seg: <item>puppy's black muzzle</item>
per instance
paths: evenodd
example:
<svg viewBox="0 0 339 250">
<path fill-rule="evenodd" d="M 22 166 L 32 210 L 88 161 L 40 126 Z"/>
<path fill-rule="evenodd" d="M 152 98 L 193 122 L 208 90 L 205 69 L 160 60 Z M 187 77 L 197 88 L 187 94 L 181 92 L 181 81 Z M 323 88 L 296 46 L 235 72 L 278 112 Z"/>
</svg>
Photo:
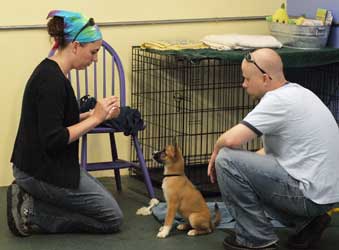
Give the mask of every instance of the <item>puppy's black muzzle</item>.
<svg viewBox="0 0 339 250">
<path fill-rule="evenodd" d="M 163 164 L 166 162 L 164 160 L 166 155 L 165 150 L 161 150 L 163 151 L 154 151 L 152 155 L 153 155 L 153 159 L 157 162 Z"/>
</svg>

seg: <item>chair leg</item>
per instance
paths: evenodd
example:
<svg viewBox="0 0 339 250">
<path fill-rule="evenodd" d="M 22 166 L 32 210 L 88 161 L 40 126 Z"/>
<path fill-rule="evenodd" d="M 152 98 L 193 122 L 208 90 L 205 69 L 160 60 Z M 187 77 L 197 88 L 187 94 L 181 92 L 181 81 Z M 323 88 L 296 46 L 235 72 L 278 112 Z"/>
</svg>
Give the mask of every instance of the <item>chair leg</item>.
<svg viewBox="0 0 339 250">
<path fill-rule="evenodd" d="M 116 183 L 117 190 L 120 191 L 122 190 L 121 184 L 121 180 L 120 171 L 119 169 L 114 169 L 114 175 Z"/>
<path fill-rule="evenodd" d="M 117 149 L 116 147 L 115 138 L 113 133 L 109 133 L 110 139 L 111 152 L 112 156 L 112 161 L 114 161 L 118 159 Z M 114 168 L 114 175 L 116 183 L 117 190 L 120 191 L 122 190 L 121 180 L 120 171 L 117 167 L 115 170 Z"/>
<path fill-rule="evenodd" d="M 141 169 L 143 173 L 144 178 L 148 192 L 149 195 L 151 199 L 156 197 L 155 196 L 155 195 L 152 183 L 151 184 L 151 179 L 147 168 L 145 160 L 143 155 L 137 135 L 132 135 L 133 140 L 136 151 L 139 161 Z"/>
</svg>

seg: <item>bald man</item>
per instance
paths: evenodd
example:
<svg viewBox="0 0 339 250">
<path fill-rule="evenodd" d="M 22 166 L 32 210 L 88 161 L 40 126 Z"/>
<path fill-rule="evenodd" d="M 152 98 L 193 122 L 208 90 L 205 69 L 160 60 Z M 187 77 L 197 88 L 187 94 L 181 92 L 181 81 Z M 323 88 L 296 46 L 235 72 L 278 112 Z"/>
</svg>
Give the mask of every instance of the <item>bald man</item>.
<svg viewBox="0 0 339 250">
<path fill-rule="evenodd" d="M 321 235 L 330 222 L 331 218 L 326 212 L 339 202 L 339 135 L 338 126 L 332 114 L 315 94 L 299 85 L 286 80 L 283 71 L 283 65 L 280 56 L 274 51 L 270 49 L 260 49 L 246 55 L 242 62 L 241 67 L 244 80 L 242 85 L 249 95 L 260 100 L 258 104 L 240 123 L 223 133 L 216 142 L 208 167 L 208 174 L 212 182 L 217 181 L 224 201 L 235 221 L 235 228 L 234 233 L 227 235 L 223 243 L 225 249 L 276 249 L 278 240 L 268 215 L 289 227 L 295 228 L 295 233 L 289 237 L 288 244 L 292 248 L 307 249 L 319 243 Z M 240 146 L 261 135 L 264 147 L 256 152 L 242 151 Z"/>
</svg>

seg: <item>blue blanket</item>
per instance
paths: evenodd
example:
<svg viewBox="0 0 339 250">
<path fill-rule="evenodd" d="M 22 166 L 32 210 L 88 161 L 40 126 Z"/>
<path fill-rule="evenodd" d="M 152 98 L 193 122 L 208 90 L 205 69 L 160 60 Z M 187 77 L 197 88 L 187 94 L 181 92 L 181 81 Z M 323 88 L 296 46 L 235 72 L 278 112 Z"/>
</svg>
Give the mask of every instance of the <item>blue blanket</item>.
<svg viewBox="0 0 339 250">
<path fill-rule="evenodd" d="M 219 206 L 219 210 L 221 213 L 221 220 L 218 226 L 217 227 L 218 229 L 233 228 L 235 223 L 234 220 L 228 211 L 228 210 L 223 202 L 217 202 L 218 206 Z M 166 203 L 165 202 L 161 202 L 156 206 L 152 208 L 152 211 L 155 218 L 161 223 L 163 223 L 166 215 L 167 207 Z M 176 225 L 185 222 L 183 218 L 178 214 L 177 214 L 175 218 L 174 224 Z M 207 202 L 207 204 L 211 212 L 212 218 L 214 217 L 214 206 L 215 202 Z M 277 221 L 273 219 L 272 218 L 271 222 L 274 227 L 284 227 L 282 224 Z M 269 215 L 268 218 L 270 218 Z"/>
</svg>

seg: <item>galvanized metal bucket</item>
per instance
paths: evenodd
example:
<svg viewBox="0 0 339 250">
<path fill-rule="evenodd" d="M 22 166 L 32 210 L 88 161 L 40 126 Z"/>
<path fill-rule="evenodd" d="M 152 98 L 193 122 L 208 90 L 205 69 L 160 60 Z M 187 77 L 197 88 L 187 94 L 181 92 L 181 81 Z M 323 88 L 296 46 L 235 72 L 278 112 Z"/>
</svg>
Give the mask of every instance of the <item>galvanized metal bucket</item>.
<svg viewBox="0 0 339 250">
<path fill-rule="evenodd" d="M 269 27 L 271 35 L 273 36 L 282 43 L 284 47 L 288 47 L 306 49 L 316 49 L 326 47 L 327 42 L 330 30 L 330 26 L 307 26 L 291 24 L 286 24 L 274 22 L 268 22 Z"/>
</svg>

